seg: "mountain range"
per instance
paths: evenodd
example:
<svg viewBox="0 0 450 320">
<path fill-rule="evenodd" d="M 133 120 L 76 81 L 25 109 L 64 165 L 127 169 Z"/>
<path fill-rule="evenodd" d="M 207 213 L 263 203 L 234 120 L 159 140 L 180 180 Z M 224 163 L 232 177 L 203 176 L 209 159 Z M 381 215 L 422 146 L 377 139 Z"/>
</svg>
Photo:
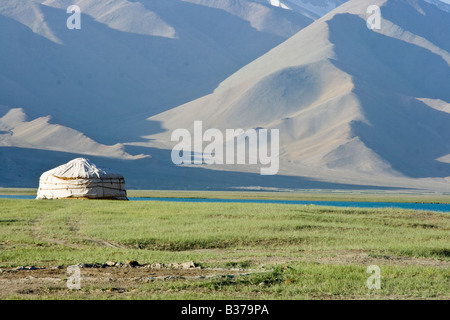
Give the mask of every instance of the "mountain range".
<svg viewBox="0 0 450 320">
<path fill-rule="evenodd" d="M 0 107 L 0 186 L 32 186 L 41 171 L 75 155 L 88 155 L 121 169 L 132 188 L 219 189 L 235 188 L 278 189 L 407 189 L 450 192 L 450 39 L 448 35 L 450 16 L 445 3 L 433 4 L 422 0 L 280 1 L 160 0 L 142 1 L 76 1 L 48 0 L 44 1 L 5 1 L 0 6 L 0 42 L 7 44 L 0 52 L 0 104 L 9 107 Z M 191 129 L 195 120 L 202 120 L 205 128 L 280 129 L 280 175 L 263 179 L 253 166 L 176 166 L 170 163 L 171 132 L 178 128 Z M 64 26 L 68 15 L 64 10 L 70 4 L 78 4 L 83 11 L 82 30 L 69 30 Z M 366 25 L 368 6 L 376 4 L 382 9 L 381 30 L 369 30 Z"/>
</svg>

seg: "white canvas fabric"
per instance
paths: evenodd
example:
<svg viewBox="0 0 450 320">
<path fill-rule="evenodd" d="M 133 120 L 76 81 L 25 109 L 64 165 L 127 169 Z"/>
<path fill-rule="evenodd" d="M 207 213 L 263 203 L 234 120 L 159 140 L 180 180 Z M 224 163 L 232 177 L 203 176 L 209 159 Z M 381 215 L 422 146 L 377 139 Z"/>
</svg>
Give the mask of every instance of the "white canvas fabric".
<svg viewBox="0 0 450 320">
<path fill-rule="evenodd" d="M 85 198 L 100 199 L 110 199 L 127 200 L 124 177 L 119 174 L 110 172 L 108 169 L 100 168 L 85 158 L 77 158 L 63 165 L 57 167 L 42 174 L 40 178 L 38 194 L 37 199 Z"/>
</svg>

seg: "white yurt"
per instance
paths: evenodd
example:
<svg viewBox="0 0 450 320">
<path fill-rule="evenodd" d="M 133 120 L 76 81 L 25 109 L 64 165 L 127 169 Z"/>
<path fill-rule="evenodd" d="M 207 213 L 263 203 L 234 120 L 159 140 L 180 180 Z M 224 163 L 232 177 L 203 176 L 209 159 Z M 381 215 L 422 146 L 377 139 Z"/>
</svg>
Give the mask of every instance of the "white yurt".
<svg viewBox="0 0 450 320">
<path fill-rule="evenodd" d="M 83 158 L 77 158 L 63 165 L 57 167 L 42 174 L 40 178 L 37 199 L 83 198 L 94 199 L 108 199 L 127 200 L 124 177 L 122 175 L 112 172 L 108 169 L 98 167 L 87 159 Z"/>
</svg>

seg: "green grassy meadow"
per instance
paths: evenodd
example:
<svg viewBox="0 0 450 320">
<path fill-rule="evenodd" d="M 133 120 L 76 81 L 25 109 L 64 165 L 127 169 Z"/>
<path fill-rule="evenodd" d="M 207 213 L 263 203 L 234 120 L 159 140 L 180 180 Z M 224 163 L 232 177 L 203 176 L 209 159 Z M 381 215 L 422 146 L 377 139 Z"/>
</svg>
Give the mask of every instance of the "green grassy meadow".
<svg viewBox="0 0 450 320">
<path fill-rule="evenodd" d="M 94 286 L 85 287 L 80 291 L 66 293 L 64 298 L 85 299 L 117 298 L 122 299 L 450 299 L 450 219 L 447 213 L 386 209 L 353 209 L 297 205 L 220 203 L 138 202 L 95 200 L 54 200 L 48 201 L 0 199 L 0 269 L 21 266 L 48 266 L 135 260 L 141 263 L 178 263 L 193 261 L 204 268 L 239 268 L 252 274 L 243 277 L 193 280 L 156 281 L 140 285 L 128 292 L 110 297 Z M 378 265 L 381 270 L 381 290 L 370 290 L 365 286 L 369 275 L 366 270 L 369 265 Z M 50 290 L 38 298 L 57 298 L 58 294 Z M 8 298 L 22 298 L 12 293 Z"/>
</svg>

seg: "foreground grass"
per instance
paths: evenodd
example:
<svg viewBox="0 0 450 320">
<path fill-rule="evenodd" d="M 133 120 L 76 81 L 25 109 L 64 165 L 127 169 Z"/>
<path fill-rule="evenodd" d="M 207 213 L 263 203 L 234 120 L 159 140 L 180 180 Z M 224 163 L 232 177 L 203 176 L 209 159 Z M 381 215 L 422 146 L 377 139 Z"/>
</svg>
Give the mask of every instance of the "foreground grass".
<svg viewBox="0 0 450 320">
<path fill-rule="evenodd" d="M 105 293 L 106 288 L 86 287 L 79 293 L 66 293 L 73 298 L 118 298 L 209 299 L 213 298 L 244 299 L 367 298 L 450 298 L 450 248 L 449 244 L 450 224 L 448 214 L 442 213 L 384 209 L 352 209 L 294 205 L 267 204 L 145 202 L 89 201 L 60 200 L 56 201 L 10 200 L 0 199 L 0 268 L 24 265 L 45 266 L 135 260 L 144 263 L 169 263 L 193 260 L 204 267 L 238 268 L 251 269 L 252 275 L 245 277 L 181 281 L 155 282 L 139 285 L 119 296 Z M 382 290 L 371 291 L 366 288 L 367 267 L 372 264 L 378 264 L 382 271 Z M 60 296 L 50 291 L 41 298 L 52 298 Z"/>
</svg>

